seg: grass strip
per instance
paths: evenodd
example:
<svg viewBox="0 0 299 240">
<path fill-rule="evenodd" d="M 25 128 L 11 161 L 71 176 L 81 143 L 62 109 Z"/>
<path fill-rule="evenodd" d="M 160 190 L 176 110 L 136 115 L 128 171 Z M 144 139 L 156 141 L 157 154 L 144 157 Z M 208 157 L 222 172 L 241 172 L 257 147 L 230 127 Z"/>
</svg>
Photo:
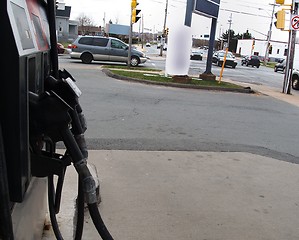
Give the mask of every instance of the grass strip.
<svg viewBox="0 0 299 240">
<path fill-rule="evenodd" d="M 148 80 L 152 81 L 169 83 L 174 82 L 172 78 L 173 77 L 166 77 L 163 75 L 154 73 L 150 74 L 143 72 L 137 71 L 139 72 L 131 71 L 125 71 L 113 69 L 109 70 L 114 74 L 126 77 L 128 77 L 136 79 Z M 234 84 L 222 81 L 220 83 L 217 81 L 204 80 L 192 78 L 192 81 L 188 84 L 200 86 L 204 86 L 228 88 L 242 89 L 244 87 Z"/>
<path fill-rule="evenodd" d="M 157 72 L 161 72 L 162 70 L 152 68 L 142 67 L 144 66 L 132 67 L 128 68 L 128 66 L 126 65 L 105 65 L 101 67 L 104 67 L 102 68 L 113 69 L 118 69 L 131 70 L 142 71 Z"/>
</svg>

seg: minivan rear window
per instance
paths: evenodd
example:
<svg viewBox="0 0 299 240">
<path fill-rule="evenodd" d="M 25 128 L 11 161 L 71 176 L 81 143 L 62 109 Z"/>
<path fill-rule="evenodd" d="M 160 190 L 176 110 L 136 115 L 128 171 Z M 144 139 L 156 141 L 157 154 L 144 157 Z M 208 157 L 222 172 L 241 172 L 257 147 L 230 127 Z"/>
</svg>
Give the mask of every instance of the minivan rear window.
<svg viewBox="0 0 299 240">
<path fill-rule="evenodd" d="M 93 38 L 89 37 L 81 37 L 83 38 L 79 39 L 78 43 L 88 45 L 92 45 L 93 41 Z"/>
<path fill-rule="evenodd" d="M 104 38 L 94 38 L 93 45 L 95 46 L 106 47 L 109 40 L 110 39 Z"/>
</svg>

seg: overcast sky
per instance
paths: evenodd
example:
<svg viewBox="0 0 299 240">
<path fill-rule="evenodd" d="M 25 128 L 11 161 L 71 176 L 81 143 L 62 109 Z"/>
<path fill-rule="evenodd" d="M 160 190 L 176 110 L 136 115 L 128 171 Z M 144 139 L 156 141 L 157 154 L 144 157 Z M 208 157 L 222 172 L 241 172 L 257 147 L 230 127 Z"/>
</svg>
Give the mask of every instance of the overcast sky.
<svg viewBox="0 0 299 240">
<path fill-rule="evenodd" d="M 256 39 L 265 39 L 270 27 L 271 18 L 274 0 L 261 0 L 257 1 L 243 0 L 220 0 L 220 8 L 217 26 L 216 38 L 229 29 L 229 21 L 231 18 L 231 29 L 238 33 L 244 33 L 247 29 Z M 71 6 L 71 19 L 76 20 L 79 16 L 83 14 L 89 17 L 93 20 L 94 24 L 102 26 L 110 20 L 114 23 L 129 25 L 130 20 L 131 0 L 64 0 L 67 6 Z M 141 9 L 140 15 L 143 15 L 143 25 L 144 31 L 148 31 L 155 32 L 162 31 L 164 23 L 165 14 L 166 0 L 137 0 L 139 4 L 137 8 Z M 174 19 L 179 24 L 184 25 L 186 6 L 187 0 L 168 0 L 168 7 L 166 23 Z M 211 19 L 192 13 L 192 34 L 198 37 L 201 35 L 210 33 Z M 273 24 L 272 31 L 272 40 L 284 41 L 288 41 L 288 32 L 279 30 L 278 31 Z M 141 19 L 134 26 L 134 31 L 141 29 Z M 292 1 L 290 0 L 285 0 L 286 3 Z M 275 7 L 275 12 L 280 8 Z M 285 17 L 289 20 L 289 14 Z"/>
</svg>

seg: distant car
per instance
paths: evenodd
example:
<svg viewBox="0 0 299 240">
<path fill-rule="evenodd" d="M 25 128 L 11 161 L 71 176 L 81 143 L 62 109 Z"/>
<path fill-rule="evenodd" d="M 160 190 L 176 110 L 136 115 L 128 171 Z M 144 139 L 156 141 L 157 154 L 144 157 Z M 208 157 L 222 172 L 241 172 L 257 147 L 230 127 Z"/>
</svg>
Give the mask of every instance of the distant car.
<svg viewBox="0 0 299 240">
<path fill-rule="evenodd" d="M 202 60 L 203 58 L 203 52 L 199 50 L 195 49 L 193 49 L 192 51 L 191 49 L 190 60 Z"/>
<path fill-rule="evenodd" d="M 166 51 L 167 49 L 167 44 L 165 42 L 163 45 L 163 50 Z"/>
<path fill-rule="evenodd" d="M 254 55 L 248 55 L 244 57 L 243 57 L 241 61 L 241 65 L 244 66 L 242 65 L 250 66 L 254 67 L 255 65 L 258 69 L 260 66 L 260 61 L 258 56 Z"/>
<path fill-rule="evenodd" d="M 161 43 L 158 43 L 157 45 L 157 49 L 159 49 L 161 47 Z"/>
<path fill-rule="evenodd" d="M 65 53 L 65 48 L 63 44 L 59 43 L 57 43 L 57 50 L 58 54 L 62 54 Z"/>
<path fill-rule="evenodd" d="M 146 44 L 146 47 L 151 47 L 151 45 L 148 41 Z"/>
<path fill-rule="evenodd" d="M 79 36 L 72 44 L 70 47 L 71 48 L 70 57 L 74 59 L 81 59 L 82 62 L 88 64 L 93 61 L 99 61 L 120 62 L 127 63 L 128 59 L 128 54 L 129 46 L 125 43 L 119 39 L 111 37 L 93 36 Z M 145 63 L 147 60 L 146 54 L 133 48 L 131 50 L 131 60 L 130 62 L 131 66 L 137 66 L 140 64 Z"/>
<path fill-rule="evenodd" d="M 214 53 L 212 57 L 212 62 L 221 67 L 223 63 L 225 54 L 225 52 L 224 50 L 220 50 L 215 52 Z M 233 67 L 231 68 L 236 68 L 237 64 L 237 59 L 236 61 L 235 57 L 232 52 L 228 51 L 226 56 L 225 67 L 228 66 Z"/>
<path fill-rule="evenodd" d="M 283 73 L 285 70 L 286 65 L 286 61 L 287 60 L 283 59 L 279 61 L 278 62 L 274 67 L 274 72 L 282 71 Z"/>
</svg>

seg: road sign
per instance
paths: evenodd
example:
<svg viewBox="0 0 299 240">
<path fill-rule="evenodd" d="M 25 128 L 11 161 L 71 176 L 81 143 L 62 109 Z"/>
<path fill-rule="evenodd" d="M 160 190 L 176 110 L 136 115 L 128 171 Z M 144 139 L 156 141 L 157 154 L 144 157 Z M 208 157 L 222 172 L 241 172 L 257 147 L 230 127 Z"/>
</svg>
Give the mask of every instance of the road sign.
<svg viewBox="0 0 299 240">
<path fill-rule="evenodd" d="M 197 14 L 212 18 L 218 18 L 219 8 L 220 4 L 220 0 L 195 0 L 194 9 L 194 13 L 198 13 Z"/>
<path fill-rule="evenodd" d="M 291 19 L 291 30 L 299 30 L 299 15 L 293 15 Z"/>
</svg>

